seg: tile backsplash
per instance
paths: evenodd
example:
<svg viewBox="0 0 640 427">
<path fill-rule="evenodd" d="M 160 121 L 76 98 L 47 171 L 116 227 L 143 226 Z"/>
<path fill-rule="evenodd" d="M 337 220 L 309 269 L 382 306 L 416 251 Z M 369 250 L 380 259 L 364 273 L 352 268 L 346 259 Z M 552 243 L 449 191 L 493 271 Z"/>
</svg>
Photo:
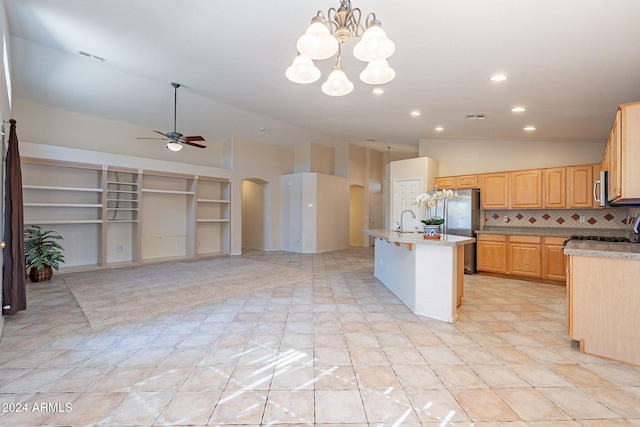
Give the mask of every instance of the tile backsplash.
<svg viewBox="0 0 640 427">
<path fill-rule="evenodd" d="M 636 216 L 640 213 L 640 208 L 614 208 L 592 209 L 565 209 L 559 210 L 547 209 L 525 210 L 484 210 L 484 225 L 492 227 L 528 227 L 600 229 L 619 229 L 630 230 L 633 225 L 630 220 L 631 217 Z"/>
</svg>

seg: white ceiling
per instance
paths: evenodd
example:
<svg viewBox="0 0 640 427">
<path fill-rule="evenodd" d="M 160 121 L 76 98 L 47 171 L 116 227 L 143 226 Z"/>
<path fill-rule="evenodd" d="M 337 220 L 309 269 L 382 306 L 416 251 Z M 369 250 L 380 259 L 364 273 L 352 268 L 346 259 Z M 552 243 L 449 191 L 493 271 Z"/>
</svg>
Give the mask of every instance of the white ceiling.
<svg viewBox="0 0 640 427">
<path fill-rule="evenodd" d="M 310 140 L 329 145 L 375 141 L 377 146 L 417 151 L 418 139 L 489 139 L 515 141 L 605 142 L 617 104 L 640 100 L 640 0 L 408 0 L 400 1 L 352 0 L 352 6 L 361 8 L 364 15 L 373 11 L 398 49 L 388 61 L 398 74 L 395 80 L 383 86 L 386 94 L 377 96 L 357 77 L 365 65 L 350 54 L 356 41 L 350 40 L 343 52 L 343 66 L 356 88 L 350 95 L 332 99 L 319 90 L 335 60 L 315 61 L 324 74 L 319 81 L 310 85 L 293 84 L 283 75 L 296 53 L 295 43 L 317 11 L 339 6 L 339 0 L 207 0 L 5 0 L 11 35 L 13 90 L 16 99 L 165 131 L 173 128 L 173 91 L 170 81 L 183 84 L 178 94 L 178 130 L 187 135 L 201 135 L 210 140 L 221 140 L 233 134 L 287 146 Z M 80 49 L 108 59 L 100 64 L 76 54 Z M 510 78 L 501 84 L 489 81 L 490 74 L 503 71 Z M 468 120 L 464 113 L 485 113 L 486 120 Z M 526 106 L 526 113 L 511 113 L 512 106 Z M 528 124 L 538 128 L 533 134 L 522 130 Z M 422 112 L 418 119 L 408 115 L 413 109 Z M 442 133 L 435 132 L 436 125 L 446 128 Z"/>
</svg>

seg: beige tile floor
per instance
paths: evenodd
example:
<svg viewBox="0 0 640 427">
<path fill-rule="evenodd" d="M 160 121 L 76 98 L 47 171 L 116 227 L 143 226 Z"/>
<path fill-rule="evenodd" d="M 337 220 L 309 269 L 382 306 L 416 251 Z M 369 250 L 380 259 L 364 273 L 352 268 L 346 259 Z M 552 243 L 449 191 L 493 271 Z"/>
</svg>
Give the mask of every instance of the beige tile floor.
<svg viewBox="0 0 640 427">
<path fill-rule="evenodd" d="M 29 309 L 6 319 L 0 351 L 0 426 L 70 425 L 240 425 L 397 426 L 640 426 L 640 368 L 581 354 L 565 334 L 564 287 L 483 276 L 465 276 L 465 295 L 459 321 L 452 325 L 414 315 L 372 275 L 372 248 L 354 248 L 344 251 L 316 255 L 251 251 L 242 256 L 313 271 L 313 280 L 179 312 L 93 331 L 59 273 L 46 284 L 28 284 Z"/>
</svg>

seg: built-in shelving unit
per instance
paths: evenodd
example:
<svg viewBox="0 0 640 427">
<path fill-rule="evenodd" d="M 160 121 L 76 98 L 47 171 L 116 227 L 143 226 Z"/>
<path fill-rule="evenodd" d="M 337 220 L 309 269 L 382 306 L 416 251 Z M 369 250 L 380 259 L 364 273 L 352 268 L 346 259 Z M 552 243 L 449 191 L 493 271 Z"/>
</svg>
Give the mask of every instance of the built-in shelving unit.
<svg viewBox="0 0 640 427">
<path fill-rule="evenodd" d="M 31 158 L 22 158 L 24 225 L 40 225 L 43 229 L 57 231 L 64 239 L 62 243 L 65 250 L 65 262 L 61 269 L 73 269 L 89 267 L 99 267 L 103 265 L 103 255 L 102 251 L 104 196 L 102 181 L 103 177 L 102 166 L 98 165 Z"/>
<path fill-rule="evenodd" d="M 196 193 L 197 195 L 196 204 L 196 255 L 203 256 L 225 253 L 229 253 L 230 229 L 230 185 L 229 180 L 203 177 L 197 177 Z"/>
<path fill-rule="evenodd" d="M 33 158 L 22 158 L 25 225 L 38 225 L 57 232 L 64 238 L 62 242 L 66 261 L 61 270 L 71 271 L 172 260 L 229 254 L 230 250 L 230 184 L 228 179 L 138 169 Z"/>
</svg>

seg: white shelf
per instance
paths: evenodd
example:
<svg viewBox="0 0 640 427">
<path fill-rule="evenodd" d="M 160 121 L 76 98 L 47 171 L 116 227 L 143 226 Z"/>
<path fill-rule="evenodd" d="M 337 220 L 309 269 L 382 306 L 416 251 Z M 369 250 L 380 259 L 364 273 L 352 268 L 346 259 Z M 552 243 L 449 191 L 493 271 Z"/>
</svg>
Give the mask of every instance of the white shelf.
<svg viewBox="0 0 640 427">
<path fill-rule="evenodd" d="M 107 181 L 107 184 L 120 185 L 138 186 L 138 184 L 133 182 L 119 181 Z"/>
<path fill-rule="evenodd" d="M 111 207 L 106 209 L 109 211 L 138 211 L 138 208 L 134 208 L 118 207 Z"/>
<path fill-rule="evenodd" d="M 37 225 L 60 224 L 101 224 L 104 222 L 100 219 L 82 220 L 36 220 L 30 221 L 26 219 L 24 221 L 25 226 L 32 225 Z"/>
<path fill-rule="evenodd" d="M 28 202 L 23 204 L 24 207 L 48 207 L 71 208 L 102 208 L 104 204 L 88 204 L 66 203 L 59 203 L 37 202 Z"/>
<path fill-rule="evenodd" d="M 230 200 L 216 199 L 197 199 L 198 203 L 230 203 Z"/>
<path fill-rule="evenodd" d="M 192 191 L 172 190 L 151 189 L 142 189 L 143 194 L 144 193 L 155 193 L 172 194 L 189 195 L 193 195 L 196 193 Z"/>
<path fill-rule="evenodd" d="M 47 190 L 52 191 L 65 191 L 88 192 L 93 192 L 102 193 L 103 189 L 99 188 L 83 187 L 74 187 L 58 186 L 38 185 L 34 185 L 24 184 L 23 189 Z"/>
<path fill-rule="evenodd" d="M 107 189 L 106 191 L 110 193 L 115 193 L 132 194 L 137 194 L 137 190 L 121 190 Z"/>
<path fill-rule="evenodd" d="M 107 219 L 106 222 L 111 223 L 138 223 L 138 220 L 136 219 Z"/>
<path fill-rule="evenodd" d="M 201 222 L 206 223 L 206 222 L 213 223 L 227 223 L 231 220 L 227 219 L 197 219 L 197 222 Z"/>
</svg>

